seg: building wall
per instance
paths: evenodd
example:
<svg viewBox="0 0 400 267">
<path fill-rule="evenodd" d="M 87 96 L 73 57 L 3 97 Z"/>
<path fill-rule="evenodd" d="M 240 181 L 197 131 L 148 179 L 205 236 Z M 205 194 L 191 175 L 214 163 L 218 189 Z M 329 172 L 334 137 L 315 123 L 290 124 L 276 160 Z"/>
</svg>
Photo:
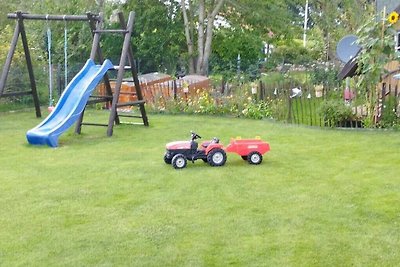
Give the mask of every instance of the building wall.
<svg viewBox="0 0 400 267">
<path fill-rule="evenodd" d="M 385 90 L 385 94 L 386 94 L 390 93 L 389 92 L 394 95 L 396 86 L 400 91 L 400 82 L 398 79 L 394 79 L 393 76 L 400 73 L 400 65 L 399 61 L 393 61 L 386 65 L 386 69 L 390 72 L 382 78 L 382 82 L 378 84 L 378 89 L 382 90 L 383 85 L 384 83 L 386 88 Z"/>
</svg>

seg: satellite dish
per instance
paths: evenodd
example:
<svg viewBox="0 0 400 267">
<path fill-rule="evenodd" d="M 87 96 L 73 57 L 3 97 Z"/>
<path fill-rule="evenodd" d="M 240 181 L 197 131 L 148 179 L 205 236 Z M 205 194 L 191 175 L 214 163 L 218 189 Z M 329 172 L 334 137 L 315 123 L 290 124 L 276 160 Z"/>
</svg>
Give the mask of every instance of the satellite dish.
<svg viewBox="0 0 400 267">
<path fill-rule="evenodd" d="M 337 45 L 336 52 L 338 57 L 342 62 L 346 63 L 353 59 L 361 49 L 361 47 L 356 43 L 357 39 L 357 36 L 353 35 L 347 35 L 341 39 Z"/>
</svg>

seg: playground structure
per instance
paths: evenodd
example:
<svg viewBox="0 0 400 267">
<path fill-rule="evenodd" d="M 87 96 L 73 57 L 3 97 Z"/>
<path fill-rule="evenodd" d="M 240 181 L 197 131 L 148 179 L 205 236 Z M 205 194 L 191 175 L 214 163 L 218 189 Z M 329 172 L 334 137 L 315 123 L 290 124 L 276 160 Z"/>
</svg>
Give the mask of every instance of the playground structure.
<svg viewBox="0 0 400 267">
<path fill-rule="evenodd" d="M 120 29 L 104 29 L 103 13 L 97 15 L 88 12 L 86 16 L 68 15 L 46 15 L 30 14 L 19 12 L 8 14 L 8 18 L 17 20 L 16 26 L 0 80 L 0 97 L 6 97 L 24 95 L 32 95 L 37 117 L 41 117 L 40 106 L 29 48 L 23 20 L 41 20 L 88 21 L 93 38 L 93 41 L 89 60 L 78 74 L 72 80 L 65 90 L 55 108 L 43 122 L 27 133 L 27 140 L 33 144 L 47 144 L 54 147 L 58 145 L 58 137 L 76 122 L 75 132 L 80 134 L 82 125 L 107 126 L 107 136 L 112 136 L 114 124 L 121 124 L 119 117 L 123 116 L 142 119 L 143 125 L 148 126 L 148 121 L 145 109 L 143 96 L 136 69 L 131 43 L 134 21 L 134 12 L 130 12 L 127 24 L 122 13 L 118 13 Z M 22 92 L 10 92 L 4 93 L 4 90 L 12 59 L 16 49 L 19 35 L 21 36 L 30 82 L 31 90 Z M 119 65 L 115 66 L 108 60 L 104 59 L 100 45 L 101 34 L 122 34 L 124 38 Z M 86 105 L 101 102 L 110 104 L 110 112 L 108 124 L 89 123 L 83 122 L 84 113 Z M 130 70 L 135 88 L 135 101 L 120 103 L 121 89 L 125 70 Z M 118 108 L 126 106 L 138 106 L 141 115 L 118 115 Z M 104 79 L 105 91 L 103 95 L 90 96 L 100 79 Z M 108 69 L 118 71 L 116 80 L 113 84 L 112 92 L 110 79 L 107 74 Z M 96 57 L 100 65 L 94 64 Z"/>
</svg>

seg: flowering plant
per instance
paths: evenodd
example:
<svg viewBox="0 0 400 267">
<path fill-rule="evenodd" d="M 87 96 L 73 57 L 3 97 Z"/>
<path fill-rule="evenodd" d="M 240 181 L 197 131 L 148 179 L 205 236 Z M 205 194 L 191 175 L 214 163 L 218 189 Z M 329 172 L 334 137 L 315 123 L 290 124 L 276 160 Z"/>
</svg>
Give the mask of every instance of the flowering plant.
<svg viewBox="0 0 400 267">
<path fill-rule="evenodd" d="M 388 17 L 388 21 L 390 24 L 394 24 L 397 23 L 397 22 L 399 18 L 399 14 L 395 11 L 394 11 L 390 13 Z"/>
</svg>

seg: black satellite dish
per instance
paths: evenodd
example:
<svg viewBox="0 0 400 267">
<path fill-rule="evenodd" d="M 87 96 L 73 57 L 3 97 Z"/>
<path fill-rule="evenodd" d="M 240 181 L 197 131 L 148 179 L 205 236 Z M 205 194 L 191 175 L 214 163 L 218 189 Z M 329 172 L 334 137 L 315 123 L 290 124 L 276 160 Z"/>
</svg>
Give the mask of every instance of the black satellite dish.
<svg viewBox="0 0 400 267">
<path fill-rule="evenodd" d="M 356 43 L 357 39 L 357 36 L 353 35 L 347 35 L 340 40 L 337 45 L 336 52 L 338 57 L 342 62 L 346 63 L 353 59 L 361 49 L 361 47 Z"/>
</svg>

